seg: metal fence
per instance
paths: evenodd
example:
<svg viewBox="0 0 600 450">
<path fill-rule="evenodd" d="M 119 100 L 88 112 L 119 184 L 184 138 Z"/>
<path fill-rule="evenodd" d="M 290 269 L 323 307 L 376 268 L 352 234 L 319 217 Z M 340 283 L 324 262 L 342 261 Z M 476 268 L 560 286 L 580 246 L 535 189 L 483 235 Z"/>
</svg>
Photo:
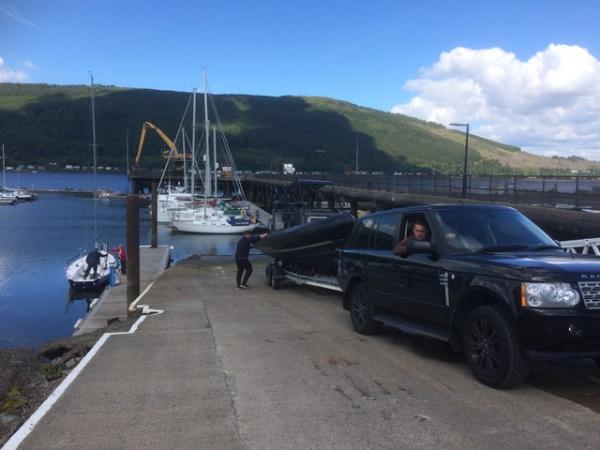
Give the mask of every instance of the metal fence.
<svg viewBox="0 0 600 450">
<path fill-rule="evenodd" d="M 574 240 L 564 241 L 560 242 L 561 247 L 565 249 L 571 253 L 592 254 L 600 257 L 600 238 L 593 238 L 591 239 Z"/>
<path fill-rule="evenodd" d="M 600 210 L 600 177 L 584 176 L 520 176 L 491 175 L 487 176 L 469 176 L 467 180 L 467 198 L 485 201 L 502 201 L 554 207 L 589 209 Z M 291 181 L 296 178 L 319 179 L 327 179 L 333 181 L 336 185 L 371 190 L 379 190 L 400 193 L 407 193 L 462 198 L 462 176 L 444 175 L 343 175 L 321 174 L 299 175 L 260 174 L 256 177 Z"/>
</svg>

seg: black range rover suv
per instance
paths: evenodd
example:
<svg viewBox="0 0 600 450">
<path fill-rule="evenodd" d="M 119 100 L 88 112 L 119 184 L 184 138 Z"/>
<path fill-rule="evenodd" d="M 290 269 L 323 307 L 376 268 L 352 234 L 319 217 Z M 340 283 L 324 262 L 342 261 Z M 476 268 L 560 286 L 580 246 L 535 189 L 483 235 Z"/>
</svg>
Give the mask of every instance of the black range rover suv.
<svg viewBox="0 0 600 450">
<path fill-rule="evenodd" d="M 338 281 L 344 292 L 344 308 L 350 311 L 353 328 L 361 334 L 374 334 L 384 325 L 397 328 L 410 334 L 423 335 L 449 342 L 455 350 L 464 350 L 467 361 L 475 376 L 482 382 L 495 388 L 506 388 L 519 384 L 528 376 L 531 358 L 592 358 L 600 366 L 600 257 L 568 253 L 531 221 L 512 207 L 485 205 L 429 205 L 383 211 L 365 216 L 358 221 L 341 254 Z M 428 232 L 425 240 L 418 241 L 411 237 L 415 223 L 425 227 Z M 407 251 L 401 257 L 394 253 L 394 247 L 407 236 Z"/>
</svg>

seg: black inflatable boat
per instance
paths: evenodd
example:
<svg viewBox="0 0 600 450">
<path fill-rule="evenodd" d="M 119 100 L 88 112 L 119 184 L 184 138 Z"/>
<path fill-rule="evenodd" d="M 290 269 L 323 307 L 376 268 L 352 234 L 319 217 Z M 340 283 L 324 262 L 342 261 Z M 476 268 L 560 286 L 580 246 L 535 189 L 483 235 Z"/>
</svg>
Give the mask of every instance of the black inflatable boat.
<svg viewBox="0 0 600 450">
<path fill-rule="evenodd" d="M 284 267 L 309 273 L 335 274 L 336 266 L 337 248 L 341 247 L 354 226 L 354 217 L 343 209 L 337 200 L 331 181 L 317 180 L 297 179 L 284 190 L 274 204 L 269 236 L 263 240 L 256 243 L 256 247 L 275 259 Z"/>
<path fill-rule="evenodd" d="M 264 239 L 254 245 L 266 254 L 282 262 L 288 267 L 293 266 L 298 269 L 303 269 L 317 273 L 326 274 L 335 273 L 337 250 L 345 241 L 354 226 L 354 217 L 347 213 L 338 213 L 328 217 L 310 221 L 306 223 L 281 230 L 273 232 Z"/>
</svg>

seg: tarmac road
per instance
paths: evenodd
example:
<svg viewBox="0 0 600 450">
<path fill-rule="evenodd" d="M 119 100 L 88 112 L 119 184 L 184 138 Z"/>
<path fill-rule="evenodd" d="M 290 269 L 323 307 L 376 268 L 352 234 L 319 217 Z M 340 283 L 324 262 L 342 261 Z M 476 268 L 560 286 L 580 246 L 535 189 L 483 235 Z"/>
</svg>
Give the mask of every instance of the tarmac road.
<svg viewBox="0 0 600 450">
<path fill-rule="evenodd" d="M 552 449 L 600 447 L 600 370 L 588 362 L 536 365 L 529 383 L 511 390 L 500 391 L 484 386 L 474 379 L 461 356 L 442 343 L 409 337 L 389 329 L 379 336 L 362 336 L 352 331 L 348 312 L 341 307 L 341 297 L 328 291 L 285 283 L 281 290 L 273 290 L 264 284 L 264 262 L 256 262 L 248 291 L 235 288 L 232 261 L 190 259 L 165 272 L 142 302 L 164 310 L 164 314 L 147 317 L 135 334 L 111 337 L 72 385 L 32 431 L 20 448 L 44 449 L 183 448 L 273 450 L 296 449 Z"/>
</svg>

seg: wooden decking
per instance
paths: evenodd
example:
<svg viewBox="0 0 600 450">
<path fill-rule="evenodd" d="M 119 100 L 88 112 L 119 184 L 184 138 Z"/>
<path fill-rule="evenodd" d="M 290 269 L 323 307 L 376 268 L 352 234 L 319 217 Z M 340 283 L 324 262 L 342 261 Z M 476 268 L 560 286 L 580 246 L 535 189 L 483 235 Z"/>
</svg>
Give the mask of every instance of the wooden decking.
<svg viewBox="0 0 600 450">
<path fill-rule="evenodd" d="M 115 320 L 125 320 L 127 317 L 127 281 L 126 276 L 119 274 L 120 280 L 120 284 L 105 290 L 102 295 L 85 318 L 79 323 L 74 335 L 89 333 L 105 327 L 111 322 Z M 167 246 L 160 246 L 156 248 L 151 248 L 148 246 L 140 246 L 140 293 L 153 281 L 164 272 L 168 265 L 170 256 L 170 248 Z"/>
</svg>

